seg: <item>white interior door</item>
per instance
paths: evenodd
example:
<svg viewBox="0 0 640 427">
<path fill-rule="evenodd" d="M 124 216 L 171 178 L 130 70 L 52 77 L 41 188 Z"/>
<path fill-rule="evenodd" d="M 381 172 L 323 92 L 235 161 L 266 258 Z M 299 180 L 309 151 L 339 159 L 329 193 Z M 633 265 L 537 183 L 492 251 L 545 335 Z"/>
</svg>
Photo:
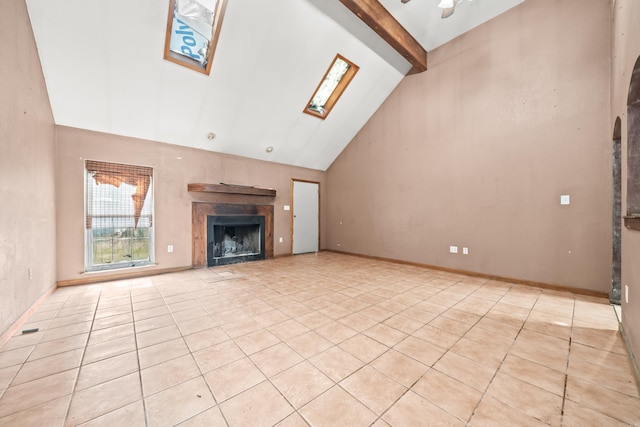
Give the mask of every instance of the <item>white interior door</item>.
<svg viewBox="0 0 640 427">
<path fill-rule="evenodd" d="M 293 254 L 299 254 L 313 252 L 317 252 L 319 248 L 319 183 L 293 180 L 293 198 L 292 202 L 293 216 Z"/>
</svg>

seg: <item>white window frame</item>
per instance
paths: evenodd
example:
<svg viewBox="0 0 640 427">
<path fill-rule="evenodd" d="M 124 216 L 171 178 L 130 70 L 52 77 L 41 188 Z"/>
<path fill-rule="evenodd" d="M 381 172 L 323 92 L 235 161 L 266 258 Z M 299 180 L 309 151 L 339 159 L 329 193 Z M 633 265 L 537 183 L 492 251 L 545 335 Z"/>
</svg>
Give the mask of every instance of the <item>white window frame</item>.
<svg viewBox="0 0 640 427">
<path fill-rule="evenodd" d="M 122 261 L 113 263 L 97 264 L 93 264 L 93 228 L 87 226 L 89 212 L 88 211 L 88 198 L 90 195 L 88 186 L 89 180 L 89 171 L 86 164 L 92 160 L 85 160 L 83 172 L 84 184 L 84 223 L 83 225 L 85 237 L 84 260 L 84 268 L 85 272 L 91 272 L 120 269 L 124 269 L 144 266 L 155 265 L 155 227 L 154 223 L 155 217 L 155 184 L 153 174 L 151 174 L 151 181 L 147 196 L 150 194 L 151 206 L 151 213 L 143 216 L 149 216 L 150 226 L 148 227 L 149 231 L 149 260 L 143 260 Z M 128 166 L 134 168 L 142 166 L 121 163 L 111 163 L 117 165 Z M 143 166 L 142 167 L 153 170 L 153 168 Z M 99 162 L 102 163 L 108 163 L 110 162 Z"/>
</svg>

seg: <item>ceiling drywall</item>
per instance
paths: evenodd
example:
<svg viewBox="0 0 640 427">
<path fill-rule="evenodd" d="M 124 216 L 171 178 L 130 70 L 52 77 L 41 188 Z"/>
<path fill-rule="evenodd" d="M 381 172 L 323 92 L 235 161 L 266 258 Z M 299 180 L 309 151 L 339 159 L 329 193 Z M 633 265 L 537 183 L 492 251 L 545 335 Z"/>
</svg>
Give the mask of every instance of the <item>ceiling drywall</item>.
<svg viewBox="0 0 640 427">
<path fill-rule="evenodd" d="M 229 0 L 210 75 L 205 75 L 164 60 L 163 53 L 169 0 L 108 1 L 88 0 L 26 0 L 30 15 L 56 124 L 186 146 L 322 170 L 326 170 L 412 67 L 336 0 Z M 442 21 L 436 0 L 415 0 L 403 5 L 399 0 L 380 1 L 429 51 L 524 0 L 478 0 L 460 5 L 452 18 Z M 359 66 L 360 70 L 326 120 L 303 114 L 303 109 L 327 68 L 338 52 Z M 212 141 L 206 137 L 211 131 L 217 135 Z"/>
</svg>

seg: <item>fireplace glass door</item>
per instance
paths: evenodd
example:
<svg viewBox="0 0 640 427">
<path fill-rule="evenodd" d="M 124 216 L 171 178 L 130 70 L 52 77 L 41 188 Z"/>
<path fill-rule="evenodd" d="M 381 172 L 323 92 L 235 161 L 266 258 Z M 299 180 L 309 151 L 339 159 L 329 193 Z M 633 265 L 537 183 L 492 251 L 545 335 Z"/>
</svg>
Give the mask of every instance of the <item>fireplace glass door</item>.
<svg viewBox="0 0 640 427">
<path fill-rule="evenodd" d="M 223 265 L 265 259 L 264 241 L 265 227 L 265 221 L 264 216 L 207 216 L 207 250 L 208 266 Z"/>
</svg>

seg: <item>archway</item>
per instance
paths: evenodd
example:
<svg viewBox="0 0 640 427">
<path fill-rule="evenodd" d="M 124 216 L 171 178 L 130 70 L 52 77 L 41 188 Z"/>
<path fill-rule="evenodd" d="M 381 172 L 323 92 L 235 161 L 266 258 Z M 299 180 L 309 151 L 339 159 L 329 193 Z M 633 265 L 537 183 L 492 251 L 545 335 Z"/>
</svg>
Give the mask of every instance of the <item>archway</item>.
<svg viewBox="0 0 640 427">
<path fill-rule="evenodd" d="M 632 74 L 628 97 L 627 108 L 627 212 L 625 218 L 625 227 L 635 230 L 640 230 L 640 56 L 634 66 Z"/>
<path fill-rule="evenodd" d="M 609 296 L 610 302 L 614 304 L 621 304 L 621 239 L 622 217 L 622 180 L 621 147 L 621 122 L 620 117 L 617 117 L 614 125 L 612 151 L 612 191 L 613 195 L 612 206 L 612 287 Z"/>
</svg>

